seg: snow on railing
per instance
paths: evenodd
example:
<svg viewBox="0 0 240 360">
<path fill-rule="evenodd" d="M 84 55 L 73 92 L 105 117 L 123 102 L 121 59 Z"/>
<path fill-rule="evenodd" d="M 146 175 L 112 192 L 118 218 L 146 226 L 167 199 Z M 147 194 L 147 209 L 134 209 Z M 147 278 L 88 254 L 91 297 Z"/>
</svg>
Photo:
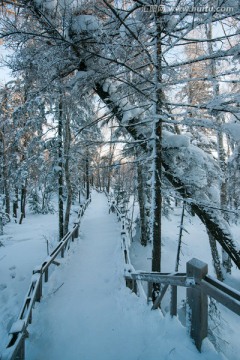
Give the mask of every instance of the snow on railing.
<svg viewBox="0 0 240 360">
<path fill-rule="evenodd" d="M 43 290 L 43 276 L 46 283 L 49 277 L 49 267 L 53 264 L 57 266 L 61 264 L 55 260 L 60 253 L 62 258 L 64 257 L 65 251 L 69 249 L 72 241 L 79 236 L 79 229 L 82 217 L 87 207 L 91 201 L 91 197 L 82 205 L 80 205 L 76 221 L 74 223 L 73 229 L 66 234 L 51 253 L 40 266 L 34 268 L 31 282 L 22 307 L 17 320 L 13 324 L 9 332 L 10 339 L 4 352 L 1 357 L 2 360 L 25 360 L 25 340 L 28 335 L 27 327 L 32 321 L 32 312 L 35 302 L 40 302 Z"/>
</svg>

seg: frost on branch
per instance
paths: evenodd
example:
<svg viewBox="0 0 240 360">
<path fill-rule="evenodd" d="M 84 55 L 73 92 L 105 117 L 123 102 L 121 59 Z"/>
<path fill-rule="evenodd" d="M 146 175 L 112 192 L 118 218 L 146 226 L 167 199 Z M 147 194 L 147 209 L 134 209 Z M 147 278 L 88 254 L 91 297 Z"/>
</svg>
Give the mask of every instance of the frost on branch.
<svg viewBox="0 0 240 360">
<path fill-rule="evenodd" d="M 234 141 L 239 142 L 240 140 L 240 123 L 228 123 L 223 125 L 223 131 L 225 131 Z"/>
<path fill-rule="evenodd" d="M 95 16 L 91 15 L 78 15 L 73 18 L 72 23 L 70 28 L 72 33 L 77 34 L 79 34 L 85 32 L 90 32 L 97 31 L 99 28 L 99 22 L 97 18 Z"/>
<path fill-rule="evenodd" d="M 174 148 L 169 146 L 168 150 L 164 152 L 164 159 L 174 175 L 182 181 L 191 192 L 195 200 L 199 201 L 202 203 L 213 203 L 218 206 L 219 204 L 220 196 L 218 188 L 220 168 L 219 167 L 212 157 L 199 148 L 193 145 L 181 146 Z"/>
<path fill-rule="evenodd" d="M 188 136 L 184 135 L 176 135 L 164 130 L 163 133 L 163 144 L 162 144 L 164 148 L 177 148 L 188 147 L 190 144 L 190 140 Z"/>
</svg>

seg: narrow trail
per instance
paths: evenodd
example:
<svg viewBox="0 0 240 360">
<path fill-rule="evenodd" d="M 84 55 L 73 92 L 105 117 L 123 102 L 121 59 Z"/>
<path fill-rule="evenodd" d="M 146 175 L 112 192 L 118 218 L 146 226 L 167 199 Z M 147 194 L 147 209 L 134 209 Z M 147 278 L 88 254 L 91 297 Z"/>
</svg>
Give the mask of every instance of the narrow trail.
<svg viewBox="0 0 240 360">
<path fill-rule="evenodd" d="M 213 350 L 207 349 L 206 354 L 200 355 L 188 337 L 185 330 L 176 319 L 163 318 L 158 311 L 151 312 L 144 299 L 138 298 L 126 288 L 123 276 L 123 262 L 121 250 L 120 227 L 114 214 L 108 214 L 108 207 L 106 197 L 102 194 L 94 193 L 92 202 L 84 215 L 80 230 L 80 237 L 74 246 L 71 254 L 64 261 L 60 268 L 53 272 L 48 283 L 48 295 L 44 296 L 43 301 L 38 305 L 33 314 L 33 325 L 29 326 L 30 336 L 26 345 L 26 360 L 152 360 L 175 359 L 179 360 L 210 359 L 220 359 L 219 355 L 215 355 Z M 177 346 L 174 340 L 176 336 L 178 339 Z"/>
</svg>

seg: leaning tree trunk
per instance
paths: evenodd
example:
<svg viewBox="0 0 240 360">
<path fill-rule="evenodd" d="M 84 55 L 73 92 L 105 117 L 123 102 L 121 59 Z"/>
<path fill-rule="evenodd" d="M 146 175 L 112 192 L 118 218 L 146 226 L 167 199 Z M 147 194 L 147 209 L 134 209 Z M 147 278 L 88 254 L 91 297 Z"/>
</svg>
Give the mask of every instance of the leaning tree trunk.
<svg viewBox="0 0 240 360">
<path fill-rule="evenodd" d="M 220 185 L 220 204 L 221 208 L 226 208 L 228 204 L 227 197 L 227 193 L 226 172 L 226 167 L 225 154 L 223 142 L 223 135 L 219 130 L 218 133 L 218 137 L 217 135 L 218 143 L 218 151 L 219 163 L 223 174 L 223 178 Z M 232 266 L 230 257 L 222 247 L 222 265 L 225 270 L 227 273 L 231 273 L 231 268 Z M 224 211 L 223 216 L 225 220 L 228 220 L 227 213 L 225 212 Z"/>
<path fill-rule="evenodd" d="M 183 201 L 182 211 L 181 215 L 180 228 L 178 240 L 177 254 L 176 259 L 175 267 L 175 271 L 178 272 L 180 262 L 180 258 L 182 242 L 183 233 L 183 229 L 185 210 L 185 202 Z"/>
<path fill-rule="evenodd" d="M 216 240 L 212 235 L 212 234 L 208 232 L 210 246 L 212 257 L 214 269 L 218 280 L 223 281 L 224 279 L 222 271 L 221 262 L 220 260 L 218 251 L 217 246 Z"/>
<path fill-rule="evenodd" d="M 221 127 L 224 121 L 222 114 L 217 114 L 216 118 L 219 129 L 217 133 L 218 157 L 219 165 L 222 171 L 222 177 L 220 185 L 220 204 L 221 208 L 227 207 L 227 197 L 226 174 L 226 166 L 225 153 L 223 141 L 223 136 L 222 132 Z M 220 92 L 219 84 L 216 75 L 217 75 L 215 59 L 210 59 L 210 73 L 213 79 L 213 95 L 219 98 Z M 214 52 L 212 42 L 213 37 L 212 34 L 212 24 L 210 23 L 206 25 L 206 30 L 208 42 L 208 51 L 211 56 Z M 222 262 L 223 268 L 227 271 L 225 272 L 231 273 L 231 260 L 226 252 L 222 247 Z M 222 215 L 227 221 L 226 213 Z"/>
</svg>

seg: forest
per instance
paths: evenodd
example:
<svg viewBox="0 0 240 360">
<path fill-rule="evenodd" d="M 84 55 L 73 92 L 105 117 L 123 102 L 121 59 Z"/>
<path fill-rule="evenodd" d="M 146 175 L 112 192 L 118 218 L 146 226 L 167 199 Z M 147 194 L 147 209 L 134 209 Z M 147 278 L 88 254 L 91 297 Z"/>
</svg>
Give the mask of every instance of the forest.
<svg viewBox="0 0 240 360">
<path fill-rule="evenodd" d="M 28 208 L 34 214 L 54 214 L 58 219 L 58 240 L 62 239 L 69 229 L 70 216 L 74 205 L 89 197 L 93 188 L 115 197 L 118 206 L 129 215 L 131 230 L 143 248 L 152 247 L 151 270 L 161 272 L 163 259 L 162 242 L 164 235 L 162 223 L 178 209 L 179 233 L 174 272 L 178 270 L 181 254 L 181 241 L 185 229 L 183 223 L 184 215 L 201 221 L 207 234 L 215 276 L 222 281 L 231 274 L 232 268 L 240 269 L 240 242 L 230 229 L 239 227 L 240 201 L 240 122 L 239 100 L 240 10 L 238 1 L 230 0 L 73 0 L 10 0 L 0 2 L 0 50 L 5 49 L 0 65 L 11 72 L 11 79 L 0 84 L 0 242 L 9 223 L 14 222 L 21 226 L 26 220 Z"/>
</svg>

